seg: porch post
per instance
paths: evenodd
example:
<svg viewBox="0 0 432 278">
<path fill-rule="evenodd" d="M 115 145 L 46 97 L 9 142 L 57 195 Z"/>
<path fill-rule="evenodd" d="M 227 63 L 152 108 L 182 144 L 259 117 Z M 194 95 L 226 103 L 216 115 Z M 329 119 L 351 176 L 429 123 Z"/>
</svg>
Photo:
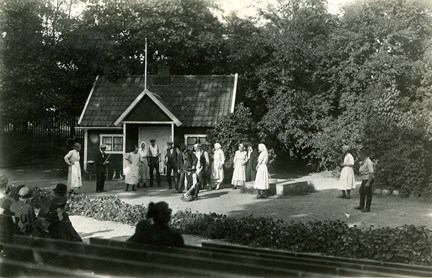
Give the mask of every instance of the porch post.
<svg viewBox="0 0 432 278">
<path fill-rule="evenodd" d="M 127 124 L 123 123 L 123 154 L 125 154 L 126 150 L 126 125 Z"/>
<path fill-rule="evenodd" d="M 174 142 L 174 123 L 171 123 L 171 141 Z"/>
<path fill-rule="evenodd" d="M 87 169 L 88 150 L 88 129 L 84 129 L 84 162 L 83 160 L 84 167 L 84 171 L 88 170 Z"/>
</svg>

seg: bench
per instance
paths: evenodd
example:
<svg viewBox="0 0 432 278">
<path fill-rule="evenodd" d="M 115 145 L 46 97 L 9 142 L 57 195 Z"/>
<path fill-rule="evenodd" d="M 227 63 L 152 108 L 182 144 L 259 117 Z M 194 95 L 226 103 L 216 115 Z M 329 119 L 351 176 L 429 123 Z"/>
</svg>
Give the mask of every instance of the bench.
<svg viewBox="0 0 432 278">
<path fill-rule="evenodd" d="M 243 260 L 231 260 L 230 258 L 222 257 L 216 258 L 212 256 L 204 256 L 204 254 L 199 252 L 187 252 L 187 250 L 195 248 L 172 248 L 153 246 L 145 246 L 137 244 L 125 242 L 116 242 L 119 244 L 111 244 L 106 240 L 104 245 L 98 244 L 102 242 L 92 238 L 90 245 L 78 243 L 47 239 L 40 239 L 25 237 L 16 237 L 16 243 L 41 249 L 63 251 L 76 254 L 83 254 L 102 257 L 107 259 L 126 258 L 133 261 L 138 261 L 142 263 L 147 263 L 174 266 L 181 268 L 185 268 L 201 275 L 217 277 L 237 277 L 240 275 L 256 276 L 275 275 L 281 275 L 293 277 L 301 276 L 304 272 L 296 270 L 292 270 L 285 267 L 280 268 L 275 265 L 271 267 L 262 264 L 260 259 L 243 258 Z M 318 276 L 323 277 L 323 275 Z"/>
<path fill-rule="evenodd" d="M 209 250 L 219 251 L 234 254 L 247 254 L 252 256 L 274 258 L 285 258 L 291 260 L 301 260 L 308 261 L 330 265 L 337 265 L 341 267 L 346 267 L 366 271 L 373 271 L 383 273 L 387 276 L 390 274 L 393 276 L 405 276 L 428 277 L 432 276 L 432 267 L 428 266 L 404 264 L 400 263 L 384 262 L 362 259 L 345 258 L 320 255 L 307 254 L 303 253 L 292 252 L 281 250 L 261 249 L 238 245 L 207 242 L 203 242 L 202 247 Z"/>
<path fill-rule="evenodd" d="M 254 250 L 249 252 L 238 251 L 235 249 L 227 250 L 202 243 L 204 247 L 196 247 L 190 246 L 186 248 L 173 248 L 170 252 L 177 252 L 185 254 L 194 254 L 197 256 L 205 257 L 236 262 L 240 265 L 250 262 L 256 263 L 262 267 L 266 266 L 280 268 L 286 268 L 293 271 L 297 270 L 299 276 L 302 274 L 308 277 L 319 274 L 320 277 L 331 276 L 369 276 L 378 277 L 387 276 L 388 269 L 380 267 L 365 269 L 360 264 L 335 262 L 327 259 L 323 260 L 317 260 L 283 256 L 271 256 L 259 252 L 263 249 L 251 248 L 247 250 Z M 153 246 L 145 246 L 137 244 L 97 238 L 90 238 L 90 243 L 94 244 L 114 246 L 121 246 L 127 248 L 143 248 L 147 249 L 158 248 Z"/>
<path fill-rule="evenodd" d="M 2 258 L 0 256 L 0 277 L 27 277 L 31 276 L 46 277 L 81 277 L 85 278 L 90 277 L 98 277 L 91 272 L 77 271 L 73 273 L 68 269 L 37 264 L 14 260 Z"/>
</svg>

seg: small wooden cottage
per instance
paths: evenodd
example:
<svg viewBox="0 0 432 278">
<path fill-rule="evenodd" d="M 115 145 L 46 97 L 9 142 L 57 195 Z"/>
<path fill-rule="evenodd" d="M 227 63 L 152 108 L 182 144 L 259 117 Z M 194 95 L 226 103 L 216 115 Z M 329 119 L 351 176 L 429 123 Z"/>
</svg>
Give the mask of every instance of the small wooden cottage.
<svg viewBox="0 0 432 278">
<path fill-rule="evenodd" d="M 124 78 L 113 81 L 103 78 L 96 78 L 78 122 L 77 128 L 84 129 L 84 170 L 88 169 L 88 162 L 94 160 L 95 153 L 99 151 L 99 147 L 102 143 L 107 146 L 106 152 L 110 155 L 110 169 L 123 169 L 123 153 L 133 151 L 134 145 L 139 145 L 143 140 L 148 146 L 151 139 L 155 139 L 163 154 L 169 141 L 173 141 L 177 146 L 184 142 L 190 149 L 197 141 L 205 142 L 206 131 L 214 126 L 219 116 L 226 115 L 234 111 L 238 75 L 210 76 L 178 76 L 166 74 L 162 75 L 147 76 L 147 89 L 144 89 L 144 77 L 140 76 Z"/>
</svg>

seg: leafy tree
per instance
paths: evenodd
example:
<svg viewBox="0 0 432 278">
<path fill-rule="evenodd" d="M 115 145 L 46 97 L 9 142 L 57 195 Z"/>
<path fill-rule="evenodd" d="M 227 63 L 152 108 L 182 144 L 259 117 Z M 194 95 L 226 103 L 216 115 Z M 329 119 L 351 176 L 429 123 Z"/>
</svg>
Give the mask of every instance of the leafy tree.
<svg viewBox="0 0 432 278">
<path fill-rule="evenodd" d="M 233 157 L 240 143 L 246 143 L 250 142 L 255 143 L 258 141 L 256 124 L 253 122 L 251 109 L 241 103 L 235 107 L 235 112 L 225 116 L 219 117 L 215 127 L 207 131 L 207 140 L 212 143 L 220 143 L 225 154 L 227 160 Z"/>
</svg>

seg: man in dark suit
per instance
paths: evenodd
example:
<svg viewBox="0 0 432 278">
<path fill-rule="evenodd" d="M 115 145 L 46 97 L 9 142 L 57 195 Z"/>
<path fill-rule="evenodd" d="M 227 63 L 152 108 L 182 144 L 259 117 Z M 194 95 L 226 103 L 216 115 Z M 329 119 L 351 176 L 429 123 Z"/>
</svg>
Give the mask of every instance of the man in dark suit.
<svg viewBox="0 0 432 278">
<path fill-rule="evenodd" d="M 176 189 L 178 189 L 177 186 L 177 179 L 178 181 L 177 174 L 178 176 L 177 170 L 178 152 L 176 148 L 173 147 L 174 143 L 172 142 L 168 142 L 167 145 L 167 149 L 165 157 L 165 164 L 167 167 L 167 180 L 169 187 L 169 189 L 172 189 L 171 174 L 172 171 L 174 176 L 174 181 Z"/>
<path fill-rule="evenodd" d="M 105 145 L 101 145 L 98 152 L 97 152 L 95 156 L 96 176 L 96 191 L 97 193 L 106 191 L 104 189 L 104 185 L 106 177 L 105 176 L 107 160 L 107 156 L 105 152 L 106 148 L 106 146 Z"/>
</svg>

